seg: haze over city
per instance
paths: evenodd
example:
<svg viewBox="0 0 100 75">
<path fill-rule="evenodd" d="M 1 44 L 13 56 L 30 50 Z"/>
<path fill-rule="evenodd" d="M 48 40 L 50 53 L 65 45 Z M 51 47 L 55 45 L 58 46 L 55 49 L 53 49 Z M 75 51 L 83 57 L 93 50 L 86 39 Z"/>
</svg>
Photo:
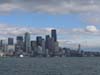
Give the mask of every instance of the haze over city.
<svg viewBox="0 0 100 75">
<path fill-rule="evenodd" d="M 22 35 L 26 32 L 30 32 L 32 36 L 30 37 L 34 40 L 36 36 L 39 35 L 43 36 L 47 34 L 50 34 L 51 30 L 52 29 L 56 29 L 58 37 L 59 45 L 65 47 L 72 47 L 77 48 L 78 44 L 81 44 L 83 48 L 90 48 L 90 50 L 93 48 L 98 48 L 99 51 L 100 47 L 100 26 L 100 9 L 99 11 L 100 5 L 100 1 L 98 0 L 4 0 L 0 1 L 0 39 L 7 39 L 7 37 L 14 37 L 18 35 Z"/>
</svg>

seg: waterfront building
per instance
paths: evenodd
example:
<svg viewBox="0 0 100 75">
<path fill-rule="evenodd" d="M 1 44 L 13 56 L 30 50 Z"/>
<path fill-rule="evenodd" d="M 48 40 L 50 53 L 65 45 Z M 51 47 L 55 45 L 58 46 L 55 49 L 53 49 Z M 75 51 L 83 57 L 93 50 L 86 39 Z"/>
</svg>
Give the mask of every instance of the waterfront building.
<svg viewBox="0 0 100 75">
<path fill-rule="evenodd" d="M 3 40 L 0 40 L 0 47 L 4 46 L 3 45 Z"/>
<path fill-rule="evenodd" d="M 0 40 L 0 51 L 3 51 L 3 40 Z"/>
<path fill-rule="evenodd" d="M 15 49 L 15 45 L 8 45 L 7 47 L 7 51 L 13 51 L 14 53 Z"/>
<path fill-rule="evenodd" d="M 23 36 L 17 36 L 16 39 L 15 50 L 15 54 L 18 55 L 23 53 L 24 47 Z"/>
<path fill-rule="evenodd" d="M 30 37 L 30 33 L 26 32 L 24 38 L 24 52 L 29 53 L 31 52 L 31 46 Z"/>
<path fill-rule="evenodd" d="M 54 56 L 55 54 L 55 43 L 53 38 L 49 38 L 48 46 L 49 54 L 50 56 Z"/>
<path fill-rule="evenodd" d="M 15 51 L 15 45 L 7 45 L 7 49 L 6 54 L 10 56 L 13 56 Z"/>
<path fill-rule="evenodd" d="M 31 56 L 37 56 L 37 45 L 36 41 L 31 41 L 31 49 L 32 53 L 31 51 Z"/>
<path fill-rule="evenodd" d="M 8 38 L 8 42 L 7 49 L 6 53 L 9 55 L 13 55 L 13 54 L 15 51 L 14 39 L 12 38 Z"/>
<path fill-rule="evenodd" d="M 37 52 L 38 56 L 42 56 L 43 52 L 42 46 L 37 46 Z"/>
<path fill-rule="evenodd" d="M 7 50 L 6 46 L 7 48 L 5 41 L 6 40 L 0 40 L 0 51 L 4 52 Z"/>
</svg>

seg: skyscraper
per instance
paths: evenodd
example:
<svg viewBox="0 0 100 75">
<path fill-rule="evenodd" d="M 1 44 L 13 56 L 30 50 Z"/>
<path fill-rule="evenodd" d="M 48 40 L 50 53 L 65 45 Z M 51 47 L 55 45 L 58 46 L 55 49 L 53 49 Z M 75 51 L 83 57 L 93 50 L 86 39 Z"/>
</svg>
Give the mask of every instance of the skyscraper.
<svg viewBox="0 0 100 75">
<path fill-rule="evenodd" d="M 37 46 L 36 41 L 31 41 L 31 50 L 34 51 Z"/>
<path fill-rule="evenodd" d="M 49 49 L 49 42 L 50 36 L 48 35 L 46 35 L 45 38 L 46 39 L 45 44 L 45 48 L 48 49 Z"/>
<path fill-rule="evenodd" d="M 31 46 L 30 37 L 30 33 L 26 32 L 24 38 L 25 42 L 24 40 L 24 52 L 28 52 L 28 54 L 31 50 Z"/>
<path fill-rule="evenodd" d="M 3 46 L 4 48 L 4 42 L 3 44 L 4 40 L 0 40 L 0 51 L 3 51 L 4 50 Z"/>
<path fill-rule="evenodd" d="M 53 38 L 49 38 L 48 46 L 49 54 L 50 56 L 54 56 L 55 52 L 55 43 Z"/>
<path fill-rule="evenodd" d="M 23 52 L 24 48 L 23 37 L 24 36 L 17 36 L 16 38 L 16 42 L 15 49 L 16 53 L 18 53 Z"/>
<path fill-rule="evenodd" d="M 37 36 L 36 38 L 37 46 L 42 46 L 42 37 L 41 36 Z"/>
<path fill-rule="evenodd" d="M 7 48 L 7 52 L 13 54 L 13 53 L 15 50 L 14 39 L 12 38 L 8 38 L 8 43 Z"/>
<path fill-rule="evenodd" d="M 51 37 L 53 38 L 55 42 L 57 41 L 57 37 L 56 30 L 54 29 L 52 30 L 51 31 Z"/>
<path fill-rule="evenodd" d="M 46 52 L 45 43 L 45 39 L 42 39 L 42 55 L 45 56 L 46 56 Z"/>
<path fill-rule="evenodd" d="M 14 43 L 14 39 L 12 38 L 8 38 L 8 45 L 13 45 Z"/>
<path fill-rule="evenodd" d="M 78 51 L 79 53 L 81 49 L 81 45 L 79 43 L 78 47 Z"/>
<path fill-rule="evenodd" d="M 19 44 L 23 42 L 23 36 L 17 36 L 16 41 L 17 39 L 17 44 Z"/>
<path fill-rule="evenodd" d="M 38 55 L 37 50 L 37 44 L 36 39 L 34 42 L 32 39 L 31 44 L 31 49 L 32 51 L 31 56 L 35 56 L 34 57 Z"/>
<path fill-rule="evenodd" d="M 4 46 L 3 45 L 3 40 L 0 40 L 0 47 Z"/>
</svg>

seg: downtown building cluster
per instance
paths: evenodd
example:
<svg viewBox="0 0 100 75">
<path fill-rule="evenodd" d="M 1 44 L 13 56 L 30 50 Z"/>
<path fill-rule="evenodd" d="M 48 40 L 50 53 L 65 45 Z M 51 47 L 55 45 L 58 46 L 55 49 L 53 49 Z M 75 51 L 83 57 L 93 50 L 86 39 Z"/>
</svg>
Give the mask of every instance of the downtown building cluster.
<svg viewBox="0 0 100 75">
<path fill-rule="evenodd" d="M 8 43 L 3 43 L 5 42 L 4 40 L 0 40 L 0 56 L 18 56 L 22 55 L 24 56 L 39 57 L 49 57 L 60 56 L 60 57 L 64 56 L 68 57 L 73 56 L 71 57 L 76 56 L 80 57 L 87 56 L 100 56 L 100 52 L 95 52 L 85 51 L 81 50 L 81 45 L 79 44 L 77 48 L 77 50 L 73 50 L 69 48 L 63 48 L 59 47 L 59 44 L 57 38 L 57 33 L 55 29 L 51 30 L 51 35 L 46 35 L 44 39 L 42 36 L 36 36 L 36 40 L 31 40 L 31 36 L 29 32 L 27 32 L 23 35 L 25 36 L 16 36 L 16 41 L 14 44 L 14 38 L 9 37 L 8 39 Z"/>
<path fill-rule="evenodd" d="M 21 55 L 28 56 L 34 56 L 34 57 L 38 56 L 42 56 L 44 57 L 49 56 L 51 57 L 56 56 L 60 53 L 59 50 L 59 44 L 57 40 L 57 34 L 55 29 L 51 30 L 51 35 L 46 35 L 44 39 L 42 36 L 38 36 L 37 35 L 36 40 L 31 40 L 31 36 L 29 32 L 27 32 L 23 35 L 25 36 L 16 36 L 16 41 L 14 44 L 14 38 L 9 37 L 8 39 L 8 43 L 6 43 L 8 44 L 4 43 L 4 40 L 0 40 L 0 55 L 3 56 L 1 55 L 12 56 L 17 56 Z"/>
</svg>

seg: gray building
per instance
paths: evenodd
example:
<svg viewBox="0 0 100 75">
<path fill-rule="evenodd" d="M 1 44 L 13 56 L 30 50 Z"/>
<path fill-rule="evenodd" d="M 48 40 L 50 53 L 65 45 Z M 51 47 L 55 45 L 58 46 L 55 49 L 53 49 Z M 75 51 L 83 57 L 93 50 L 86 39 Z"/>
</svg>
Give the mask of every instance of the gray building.
<svg viewBox="0 0 100 75">
<path fill-rule="evenodd" d="M 55 42 L 57 41 L 57 37 L 56 30 L 54 29 L 52 30 L 51 31 L 51 37 L 53 38 Z"/>
<path fill-rule="evenodd" d="M 54 42 L 54 49 L 55 47 L 54 51 L 55 49 L 55 55 L 58 56 L 59 54 L 59 44 L 56 40 L 56 42 Z"/>
<path fill-rule="evenodd" d="M 50 37 L 51 36 L 47 35 L 45 37 L 45 48 L 48 49 L 49 49 L 49 43 Z"/>
<path fill-rule="evenodd" d="M 46 50 L 45 45 L 45 41 L 46 40 L 42 39 L 42 47 L 41 45 L 42 49 L 42 55 L 45 56 L 46 56 Z"/>
<path fill-rule="evenodd" d="M 48 46 L 49 54 L 50 56 L 54 56 L 55 52 L 55 43 L 53 38 L 49 38 Z"/>
<path fill-rule="evenodd" d="M 8 38 L 8 45 L 13 45 L 14 43 L 14 39 L 12 38 Z"/>
<path fill-rule="evenodd" d="M 16 38 L 15 51 L 17 55 L 22 53 L 24 49 L 24 47 L 23 36 L 17 36 Z"/>
<path fill-rule="evenodd" d="M 23 42 L 23 36 L 17 36 L 16 38 L 17 44 L 19 44 Z"/>
<path fill-rule="evenodd" d="M 3 40 L 0 40 L 0 50 L 3 46 Z"/>
<path fill-rule="evenodd" d="M 31 49 L 32 51 L 31 56 L 35 56 L 34 57 L 38 55 L 37 44 L 37 42 L 35 41 L 31 41 Z"/>
<path fill-rule="evenodd" d="M 80 52 L 81 49 L 81 45 L 79 43 L 77 51 Z"/>
<path fill-rule="evenodd" d="M 31 41 L 31 50 L 34 51 L 37 46 L 36 41 Z"/>
<path fill-rule="evenodd" d="M 37 46 L 42 46 L 42 37 L 41 36 L 37 36 L 36 39 Z"/>
<path fill-rule="evenodd" d="M 5 40 L 0 40 L 0 51 L 5 52 L 6 51 L 6 47 Z"/>
<path fill-rule="evenodd" d="M 30 53 L 31 51 L 31 44 L 30 37 L 30 33 L 26 32 L 24 38 L 24 52 Z"/>
</svg>

